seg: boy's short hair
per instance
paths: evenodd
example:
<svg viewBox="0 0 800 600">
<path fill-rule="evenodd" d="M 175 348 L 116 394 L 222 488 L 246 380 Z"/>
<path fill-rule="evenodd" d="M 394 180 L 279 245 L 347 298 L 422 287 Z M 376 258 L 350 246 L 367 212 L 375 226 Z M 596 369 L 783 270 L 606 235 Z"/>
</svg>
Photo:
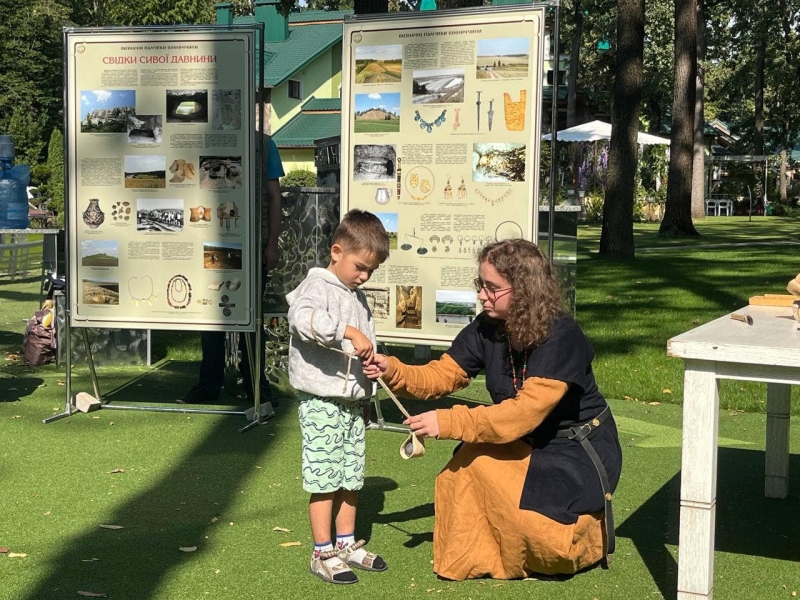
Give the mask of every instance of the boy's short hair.
<svg viewBox="0 0 800 600">
<path fill-rule="evenodd" d="M 339 244 L 344 250 L 349 252 L 365 250 L 375 255 L 379 262 L 383 263 L 389 255 L 389 237 L 380 219 L 372 213 L 358 209 L 351 209 L 341 220 L 333 235 L 332 244 Z"/>
</svg>

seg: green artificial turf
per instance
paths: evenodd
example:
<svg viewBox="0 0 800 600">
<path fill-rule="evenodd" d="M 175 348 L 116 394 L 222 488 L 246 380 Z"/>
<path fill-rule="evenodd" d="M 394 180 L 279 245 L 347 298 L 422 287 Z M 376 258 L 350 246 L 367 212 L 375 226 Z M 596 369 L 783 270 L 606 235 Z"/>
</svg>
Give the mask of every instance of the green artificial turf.
<svg viewBox="0 0 800 600">
<path fill-rule="evenodd" d="M 681 414 L 681 398 L 682 362 L 665 356 L 666 339 L 745 304 L 748 295 L 780 291 L 798 269 L 796 248 L 775 246 L 643 253 L 634 261 L 609 262 L 585 253 L 578 266 L 578 318 L 595 346 L 597 379 L 617 418 L 625 460 L 622 479 L 616 495 L 617 551 L 609 571 L 596 569 L 566 581 L 441 581 L 431 572 L 434 478 L 452 452 L 454 441 L 428 441 L 426 457 L 406 462 L 399 458 L 400 434 L 374 430 L 367 433 L 367 475 L 356 532 L 391 565 L 387 573 L 363 573 L 357 586 L 330 586 L 306 573 L 312 544 L 306 516 L 307 497 L 300 485 L 300 440 L 295 401 L 284 380 L 280 386 L 282 402 L 273 420 L 244 434 L 237 430 L 246 424 L 244 417 L 103 410 L 42 425 L 41 419 L 63 410 L 65 374 L 53 365 L 31 369 L 16 360 L 25 319 L 38 305 L 38 277 L 0 283 L 0 546 L 27 557 L 0 556 L 0 599 L 21 600 L 80 598 L 78 591 L 102 593 L 116 600 L 276 598 L 453 598 L 586 600 L 676 598 Z M 740 600 L 789 599 L 800 590 L 800 545 L 796 538 L 798 493 L 782 501 L 763 499 L 764 387 L 723 384 L 721 399 L 715 598 Z M 196 334 L 156 333 L 153 348 L 160 361 L 155 367 L 102 367 L 100 384 L 112 404 L 168 406 L 195 381 L 199 350 Z M 792 419 L 790 474 L 800 469 L 800 421 Z M 454 399 L 465 404 L 488 401 L 480 379 Z M 87 368 L 74 368 L 73 390 L 91 390 Z M 435 403 L 407 402 L 411 413 L 448 404 L 446 400 Z M 401 416 L 391 402 L 381 402 L 387 421 L 398 422 Z M 411 349 L 392 347 L 392 352 L 408 357 Z M 581 239 L 589 239 L 592 231 L 581 228 Z"/>
</svg>

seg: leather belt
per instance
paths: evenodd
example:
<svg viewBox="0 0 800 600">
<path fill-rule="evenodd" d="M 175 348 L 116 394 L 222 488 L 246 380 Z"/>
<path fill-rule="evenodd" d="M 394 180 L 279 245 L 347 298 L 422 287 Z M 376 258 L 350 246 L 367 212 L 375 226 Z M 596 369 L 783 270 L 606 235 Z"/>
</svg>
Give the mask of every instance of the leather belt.
<svg viewBox="0 0 800 600">
<path fill-rule="evenodd" d="M 600 458 L 588 438 L 589 433 L 600 426 L 611 413 L 608 405 L 599 415 L 587 423 L 557 430 L 555 437 L 560 438 L 566 438 L 579 442 L 591 459 L 600 479 L 605 505 L 604 518 L 607 540 L 607 546 L 604 550 L 602 564 L 603 568 L 608 568 L 610 556 L 615 550 L 615 537 L 611 487 L 606 470 Z"/>
</svg>

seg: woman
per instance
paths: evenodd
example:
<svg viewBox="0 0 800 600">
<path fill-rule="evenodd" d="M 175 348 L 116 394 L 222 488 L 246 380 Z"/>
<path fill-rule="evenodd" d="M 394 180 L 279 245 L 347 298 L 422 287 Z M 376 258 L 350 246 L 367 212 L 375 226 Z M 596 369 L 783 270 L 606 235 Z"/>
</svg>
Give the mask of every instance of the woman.
<svg viewBox="0 0 800 600">
<path fill-rule="evenodd" d="M 578 325 L 562 311 L 560 289 L 548 262 L 534 244 L 516 238 L 486 245 L 479 257 L 479 277 L 475 282 L 484 311 L 456 337 L 450 349 L 440 359 L 423 366 L 408 366 L 393 357 L 377 355 L 365 370 L 371 377 L 380 377 L 398 394 L 425 399 L 441 397 L 465 387 L 484 369 L 487 388 L 495 405 L 472 408 L 461 406 L 422 413 L 404 421 L 418 435 L 463 441 L 437 479 L 435 493 L 434 571 L 442 577 L 457 580 L 487 576 L 498 579 L 524 578 L 533 574 L 571 574 L 606 560 L 614 545 L 610 500 L 621 474 L 621 454 L 616 427 L 605 400 L 597 389 L 591 367 L 594 352 Z"/>
</svg>

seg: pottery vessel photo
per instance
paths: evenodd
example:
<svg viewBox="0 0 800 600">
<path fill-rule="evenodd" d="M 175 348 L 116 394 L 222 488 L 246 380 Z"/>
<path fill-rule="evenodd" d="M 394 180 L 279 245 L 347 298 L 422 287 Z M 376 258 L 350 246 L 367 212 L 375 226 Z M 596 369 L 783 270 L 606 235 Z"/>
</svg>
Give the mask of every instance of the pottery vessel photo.
<svg viewBox="0 0 800 600">
<path fill-rule="evenodd" d="M 104 222 L 105 216 L 99 205 L 99 199 L 90 199 L 88 207 L 83 213 L 83 222 L 92 229 L 96 229 L 98 227 Z"/>
</svg>

